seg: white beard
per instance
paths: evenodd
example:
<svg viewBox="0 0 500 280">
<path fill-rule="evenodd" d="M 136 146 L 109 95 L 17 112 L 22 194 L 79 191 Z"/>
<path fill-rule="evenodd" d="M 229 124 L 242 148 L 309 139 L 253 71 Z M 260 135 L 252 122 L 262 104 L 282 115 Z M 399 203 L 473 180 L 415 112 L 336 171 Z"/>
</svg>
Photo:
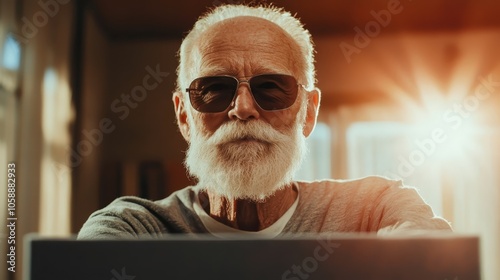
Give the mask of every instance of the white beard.
<svg viewBox="0 0 500 280">
<path fill-rule="evenodd" d="M 200 187 L 230 199 L 248 199 L 261 202 L 274 193 L 290 184 L 306 153 L 305 137 L 302 133 L 301 116 L 304 112 L 299 112 L 297 120 L 293 126 L 284 133 L 277 131 L 270 125 L 262 121 L 256 121 L 252 120 L 247 122 L 229 121 L 218 128 L 213 135 L 209 136 L 202 135 L 201 130 L 194 127 L 195 122 L 191 121 L 190 132 L 190 143 L 187 153 L 185 164 L 190 174 L 198 178 Z M 250 138 L 256 141 L 235 141 Z"/>
</svg>

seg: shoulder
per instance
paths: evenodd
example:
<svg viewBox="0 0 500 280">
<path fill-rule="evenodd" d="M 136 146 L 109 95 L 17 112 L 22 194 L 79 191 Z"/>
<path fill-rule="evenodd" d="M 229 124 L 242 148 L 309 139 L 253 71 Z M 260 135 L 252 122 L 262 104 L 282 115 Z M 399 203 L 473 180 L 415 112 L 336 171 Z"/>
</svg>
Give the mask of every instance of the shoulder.
<svg viewBox="0 0 500 280">
<path fill-rule="evenodd" d="M 450 226 L 445 220 L 435 216 L 430 206 L 424 201 L 415 188 L 404 186 L 401 180 L 391 180 L 385 177 L 371 176 L 354 180 L 326 180 L 310 182 L 298 182 L 303 209 L 312 209 L 318 212 L 341 217 L 341 223 L 352 224 L 348 229 L 359 231 L 376 231 L 388 227 L 398 228 L 400 224 L 413 229 L 440 229 L 451 230 Z"/>
<path fill-rule="evenodd" d="M 361 209 L 364 211 L 370 211 L 376 207 L 391 207 L 404 202 L 409 203 L 424 203 L 416 188 L 405 186 L 401 180 L 393 180 L 379 176 L 370 176 L 352 180 L 325 180 L 309 182 L 298 182 L 300 197 L 304 204 L 320 204 L 326 207 L 346 207 L 352 210 L 357 209 Z"/>
<path fill-rule="evenodd" d="M 165 198 L 160 200 L 154 201 L 148 199 L 132 196 L 125 196 L 116 199 L 107 206 L 99 211 L 98 211 L 93 214 L 114 214 L 118 215 L 137 214 L 143 213 L 146 214 L 161 212 L 167 210 L 178 209 L 180 204 L 189 204 L 191 199 L 192 187 L 188 187 L 177 191 Z"/>
<path fill-rule="evenodd" d="M 374 204 L 378 203 L 391 192 L 397 192 L 402 189 L 402 182 L 388 179 L 383 177 L 375 176 L 371 176 L 353 180 L 324 180 L 308 182 L 297 182 L 300 197 L 299 204 L 303 209 L 315 208 L 323 208 L 342 212 L 347 211 L 349 212 L 364 211 L 372 208 Z"/>
<path fill-rule="evenodd" d="M 333 179 L 313 181 L 309 182 L 301 181 L 297 182 L 300 190 L 307 195 L 314 193 L 319 194 L 333 194 L 350 193 L 348 194 L 363 193 L 367 194 L 372 193 L 378 193 L 383 192 L 389 189 L 395 189 L 404 188 L 402 181 L 389 179 L 385 177 L 377 176 L 370 176 L 362 178 L 349 180 L 333 180 Z"/>
<path fill-rule="evenodd" d="M 182 205 L 189 202 L 189 198 L 192 191 L 190 187 L 187 188 L 177 191 L 166 198 L 158 201 L 152 201 L 147 199 L 131 196 L 120 197 L 116 199 L 106 207 L 94 212 L 85 223 L 79 233 L 77 238 L 112 238 L 117 237 L 121 238 L 126 237 L 136 238 L 142 235 L 159 236 L 173 230 L 168 228 L 172 221 L 182 219 L 187 207 L 183 207 Z"/>
<path fill-rule="evenodd" d="M 110 213 L 119 214 L 126 213 L 132 211 L 146 212 L 147 210 L 155 207 L 156 203 L 150 200 L 138 197 L 132 196 L 123 196 L 125 197 L 120 197 L 116 199 L 104 208 L 100 210 L 95 212 L 94 214 L 100 214 L 98 213 L 107 214 L 112 214 Z"/>
<path fill-rule="evenodd" d="M 317 199 L 341 202 L 362 202 L 362 205 L 368 206 L 378 204 L 393 204 L 394 201 L 405 201 L 424 202 L 416 188 L 404 185 L 401 180 L 393 180 L 385 177 L 377 176 L 370 176 L 362 178 L 350 180 L 325 180 L 309 182 L 297 182 L 300 190 L 300 196 L 306 200 L 313 201 Z"/>
</svg>

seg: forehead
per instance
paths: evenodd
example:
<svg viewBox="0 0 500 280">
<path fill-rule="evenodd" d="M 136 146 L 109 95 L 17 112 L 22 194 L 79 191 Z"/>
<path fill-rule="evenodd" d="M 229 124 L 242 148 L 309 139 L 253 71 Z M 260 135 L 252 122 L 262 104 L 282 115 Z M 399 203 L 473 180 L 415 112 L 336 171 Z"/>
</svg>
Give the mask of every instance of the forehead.
<svg viewBox="0 0 500 280">
<path fill-rule="evenodd" d="M 265 73 L 281 73 L 294 75 L 296 71 L 295 67 L 300 56 L 300 48 L 290 35 L 277 25 L 264 19 L 253 17 L 237 17 L 222 21 L 212 26 L 200 36 L 198 43 L 198 50 L 200 55 L 200 59 L 198 65 L 192 65 L 198 68 L 200 76 L 222 74 L 226 74 L 238 76 L 247 76 Z"/>
</svg>

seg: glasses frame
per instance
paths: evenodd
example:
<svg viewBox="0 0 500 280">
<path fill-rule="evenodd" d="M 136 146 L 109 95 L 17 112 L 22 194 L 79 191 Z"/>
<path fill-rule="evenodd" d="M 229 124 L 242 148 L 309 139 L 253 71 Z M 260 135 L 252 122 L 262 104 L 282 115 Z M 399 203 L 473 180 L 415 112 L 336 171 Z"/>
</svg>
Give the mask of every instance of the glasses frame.
<svg viewBox="0 0 500 280">
<path fill-rule="evenodd" d="M 296 82 L 296 86 L 307 90 L 304 84 L 299 83 L 293 75 L 277 73 L 266 73 L 262 74 L 259 74 L 251 76 L 244 76 L 240 78 L 230 75 L 222 75 L 204 76 L 196 78 L 190 83 L 190 87 L 184 90 L 189 94 L 189 99 L 192 107 L 197 111 L 203 113 L 220 113 L 225 111 L 229 108 L 234 106 L 235 100 L 238 94 L 237 93 L 239 88 L 241 84 L 247 84 L 252 97 L 254 102 L 260 109 L 264 111 L 271 112 L 285 110 L 289 108 L 295 104 L 299 94 L 299 89 L 297 89 L 297 93 L 293 102 L 287 107 L 279 109 L 265 110 L 267 109 L 262 108 L 255 98 L 254 94 L 251 87 L 250 80 L 256 77 L 263 76 L 267 76 L 272 75 L 292 77 Z M 225 109 L 221 111 L 213 112 L 204 112 L 199 110 L 193 106 L 192 96 L 191 91 L 199 91 L 195 88 L 191 88 L 191 85 L 197 80 L 205 78 L 218 78 L 216 77 L 231 78 L 237 81 L 234 93 L 231 101 Z"/>
</svg>

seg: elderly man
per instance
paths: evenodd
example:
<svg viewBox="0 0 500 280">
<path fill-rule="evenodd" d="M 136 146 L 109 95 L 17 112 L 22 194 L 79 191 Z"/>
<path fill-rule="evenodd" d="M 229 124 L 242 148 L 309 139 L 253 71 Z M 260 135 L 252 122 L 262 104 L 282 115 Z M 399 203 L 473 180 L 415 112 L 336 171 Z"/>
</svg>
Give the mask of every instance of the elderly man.
<svg viewBox="0 0 500 280">
<path fill-rule="evenodd" d="M 177 88 L 172 97 L 180 131 L 189 144 L 185 163 L 190 173 L 199 180 L 198 186 L 187 187 L 160 201 L 151 201 L 135 197 L 119 198 L 105 208 L 92 214 L 79 233 L 79 238 L 96 238 L 159 237 L 172 233 L 209 233 L 218 236 L 228 233 L 246 234 L 270 238 L 289 233 L 352 232 L 381 232 L 405 230 L 450 230 L 449 223 L 435 215 L 414 189 L 404 187 L 400 181 L 393 181 L 379 177 L 371 177 L 349 181 L 326 180 L 311 182 L 297 182 L 292 179 L 304 156 L 306 139 L 314 129 L 320 102 L 320 90 L 315 88 L 314 51 L 310 34 L 297 19 L 281 9 L 270 7 L 252 7 L 241 5 L 224 5 L 213 10 L 198 20 L 181 44 Z"/>
</svg>

